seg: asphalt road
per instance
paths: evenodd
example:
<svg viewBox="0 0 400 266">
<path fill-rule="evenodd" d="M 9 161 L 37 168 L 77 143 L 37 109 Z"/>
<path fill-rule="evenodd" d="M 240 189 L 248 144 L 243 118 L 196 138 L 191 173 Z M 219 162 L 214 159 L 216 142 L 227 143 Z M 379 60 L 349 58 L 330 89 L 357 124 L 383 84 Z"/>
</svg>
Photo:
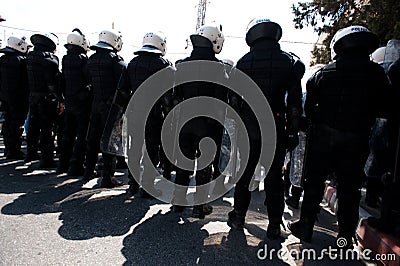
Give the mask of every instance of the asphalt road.
<svg viewBox="0 0 400 266">
<path fill-rule="evenodd" d="M 232 209 L 233 197 L 232 191 L 212 204 L 214 212 L 203 220 L 192 218 L 190 207 L 180 214 L 170 212 L 170 205 L 154 199 L 143 199 L 137 196 L 132 198 L 125 192 L 126 186 L 115 189 L 99 189 L 96 179 L 84 185 L 80 178 L 73 178 L 63 175 L 55 176 L 55 169 L 38 170 L 38 161 L 26 164 L 22 161 L 10 161 L 1 156 L 3 146 L 0 149 L 0 265 L 186 265 L 280 265 L 360 265 L 359 261 L 332 260 L 325 252 L 322 260 L 312 260 L 294 256 L 296 250 L 313 249 L 319 254 L 321 250 L 330 246 L 335 247 L 337 230 L 336 218 L 324 209 L 321 212 L 312 244 L 306 244 L 301 242 L 287 231 L 283 230 L 281 238 L 272 242 L 266 238 L 266 230 L 268 223 L 268 218 L 264 204 L 264 191 L 253 192 L 252 203 L 246 219 L 246 228 L 244 232 L 232 231 L 226 224 L 228 212 Z M 284 217 L 285 221 L 296 220 L 299 215 L 298 211 L 286 208 Z M 126 170 L 119 172 L 119 177 L 127 183 Z M 283 251 L 283 259 L 278 258 L 278 249 Z"/>
</svg>

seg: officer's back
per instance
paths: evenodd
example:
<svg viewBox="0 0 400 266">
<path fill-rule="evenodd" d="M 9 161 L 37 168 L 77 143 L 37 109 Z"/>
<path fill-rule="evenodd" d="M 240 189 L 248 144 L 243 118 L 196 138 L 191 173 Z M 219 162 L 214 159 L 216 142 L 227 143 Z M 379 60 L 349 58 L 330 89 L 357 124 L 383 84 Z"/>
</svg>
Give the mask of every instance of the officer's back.
<svg viewBox="0 0 400 266">
<path fill-rule="evenodd" d="M 88 61 L 88 72 L 90 76 L 93 87 L 93 91 L 94 97 L 93 102 L 96 103 L 111 104 L 116 88 L 119 78 L 123 68 L 123 62 L 122 58 L 115 53 L 111 51 L 104 49 L 98 49 L 95 54 L 91 55 Z"/>
<path fill-rule="evenodd" d="M 387 81 L 384 71 L 379 65 L 370 61 L 367 53 L 362 51 L 348 50 L 337 58 L 336 62 L 330 64 L 318 71 L 309 81 L 307 85 L 309 89 L 313 93 L 308 93 L 305 108 L 306 115 L 312 119 L 315 124 L 325 124 L 333 128 L 340 130 L 354 132 L 362 131 L 368 133 L 370 128 L 375 120 L 377 116 L 385 117 L 384 106 L 385 102 L 383 100 L 387 95 L 387 89 L 382 87 Z M 315 92 L 315 86 L 319 86 Z M 315 102 L 318 95 L 318 103 Z"/>
<path fill-rule="evenodd" d="M 57 79 L 59 70 L 58 69 L 59 60 L 57 56 L 52 53 L 49 48 L 40 44 L 36 44 L 33 51 L 28 54 L 27 59 L 27 68 L 28 74 L 29 88 L 31 93 L 51 93 L 49 84 L 59 85 Z"/>
<path fill-rule="evenodd" d="M 62 70 L 65 80 L 65 91 L 66 105 L 79 105 L 81 101 L 89 95 L 81 95 L 88 91 L 84 89 L 87 85 L 87 76 L 85 75 L 86 67 L 88 60 L 85 50 L 81 47 L 76 46 L 68 50 L 66 55 L 62 59 Z"/>
<path fill-rule="evenodd" d="M 280 50 L 280 47 L 279 43 L 273 40 L 265 39 L 259 39 L 251 46 L 251 50 L 240 59 L 237 63 L 237 68 L 247 74 L 259 87 L 268 101 L 274 114 L 279 113 L 284 113 L 286 109 L 285 104 L 285 96 L 288 88 L 292 86 L 295 79 L 293 72 L 293 61 L 290 55 Z"/>
</svg>

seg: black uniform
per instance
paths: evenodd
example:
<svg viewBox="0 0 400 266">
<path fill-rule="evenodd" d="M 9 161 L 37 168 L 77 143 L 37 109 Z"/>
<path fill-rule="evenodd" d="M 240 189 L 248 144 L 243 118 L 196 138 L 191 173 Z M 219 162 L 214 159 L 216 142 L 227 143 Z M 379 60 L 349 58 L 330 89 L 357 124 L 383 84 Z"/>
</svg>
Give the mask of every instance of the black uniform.
<svg viewBox="0 0 400 266">
<path fill-rule="evenodd" d="M 122 57 L 110 50 L 99 48 L 98 47 L 96 53 L 89 57 L 87 66 L 90 79 L 93 89 L 93 99 L 90 120 L 90 124 L 87 147 L 86 158 L 86 167 L 84 176 L 87 180 L 93 177 L 100 147 L 100 142 L 110 108 L 121 74 L 126 67 Z M 107 153 L 103 153 L 103 186 L 111 186 L 110 181 L 113 177 L 115 170 L 115 165 L 116 161 L 116 157 Z"/>
<path fill-rule="evenodd" d="M 66 55 L 62 58 L 62 71 L 64 83 L 65 106 L 64 117 L 64 129 L 61 147 L 60 162 L 57 172 L 67 172 L 72 175 L 83 175 L 83 166 L 86 150 L 86 138 L 88 130 L 91 104 L 92 99 L 91 95 L 90 86 L 87 75 L 87 64 L 88 58 L 85 50 L 81 47 L 74 45 L 70 45 Z"/>
<path fill-rule="evenodd" d="M 37 157 L 38 143 L 40 143 L 41 159 L 41 167 L 47 167 L 55 165 L 53 160 L 54 144 L 54 138 L 52 132 L 57 116 L 58 103 L 62 101 L 62 94 L 60 86 L 59 58 L 53 53 L 51 48 L 39 44 L 35 46 L 33 51 L 28 54 L 27 59 L 27 68 L 29 87 L 30 92 L 29 101 L 30 112 L 29 115 L 29 126 L 27 140 L 27 161 Z"/>
<path fill-rule="evenodd" d="M 200 140 L 206 137 L 212 138 L 217 147 L 217 153 L 221 144 L 223 130 L 223 126 L 217 121 L 213 119 L 204 117 L 196 117 L 185 124 L 179 134 L 179 146 L 185 156 L 194 161 L 198 154 L 199 144 Z M 218 99 L 227 103 L 227 89 L 219 85 L 206 82 L 189 82 L 175 88 L 175 96 L 178 101 L 186 100 L 193 97 L 206 96 Z M 204 60 L 220 62 L 216 57 L 211 42 L 205 40 L 209 43 L 209 47 L 198 47 L 194 45 L 191 56 L 175 63 L 179 69 L 179 64 L 185 62 L 199 60 Z M 212 163 L 203 169 L 196 172 L 196 186 L 204 185 L 210 182 L 212 177 Z M 190 181 L 189 176 L 194 172 L 176 168 L 176 174 L 175 183 L 184 186 L 188 186 Z M 202 206 L 195 206 L 193 214 L 201 218 L 211 210 L 204 210 Z M 175 191 L 175 196 L 179 195 L 186 195 L 186 191 L 182 191 L 177 187 Z M 200 192 L 195 194 L 202 197 Z M 224 66 L 221 61 L 221 70 Z"/>
<path fill-rule="evenodd" d="M 115 98 L 115 104 L 119 105 L 125 111 L 130 99 L 140 85 L 148 78 L 155 73 L 171 65 L 169 61 L 163 58 L 160 53 L 144 52 L 136 52 L 137 56 L 132 59 L 128 65 L 127 69 L 122 76 L 120 85 Z M 150 113 L 146 123 L 145 130 L 146 149 L 152 164 L 157 166 L 158 160 L 158 155 L 159 147 L 161 144 L 161 129 L 163 121 L 163 107 L 169 108 L 169 101 L 164 101 L 168 98 L 164 97 L 160 99 L 154 105 Z M 149 184 L 149 188 L 154 187 L 154 176 L 150 176 L 150 172 L 145 171 L 149 168 L 144 165 L 142 184 Z M 130 186 L 131 192 L 133 193 L 137 190 L 138 186 L 137 182 L 133 177 L 139 178 L 139 172 L 133 173 L 129 172 Z M 141 152 L 141 148 L 138 148 L 137 157 L 129 159 L 136 165 L 136 169 L 139 169 L 140 160 L 142 156 Z"/>
<path fill-rule="evenodd" d="M 302 112 L 302 95 L 300 82 L 304 72 L 304 64 L 296 64 L 294 58 L 290 55 L 280 50 L 280 46 L 278 42 L 274 40 L 261 38 L 253 43 L 251 47 L 250 52 L 243 56 L 237 63 L 237 68 L 242 71 L 255 81 L 268 101 L 274 116 L 275 121 L 277 141 L 274 158 L 268 174 L 265 180 L 266 204 L 268 212 L 269 221 L 269 225 L 267 233 L 270 237 L 274 238 L 278 236 L 280 231 L 279 227 L 281 222 L 284 209 L 284 186 L 282 176 L 282 170 L 287 147 L 288 149 L 288 135 L 297 136 L 298 126 L 298 120 Z M 242 225 L 251 199 L 251 193 L 249 190 L 249 184 L 252 178 L 258 162 L 261 151 L 261 134 L 257 119 L 247 104 L 243 103 L 241 108 L 239 108 L 239 112 L 249 133 L 250 149 L 248 164 L 239 182 L 236 184 L 234 196 L 234 211 L 230 213 L 230 217 L 236 216 Z"/>
<path fill-rule="evenodd" d="M 338 56 L 337 61 L 324 67 L 313 75 L 307 83 L 307 96 L 305 106 L 306 115 L 312 122 L 312 127 L 307 154 L 303 201 L 300 220 L 311 225 L 311 231 L 317 215 L 324 190 L 324 182 L 327 175 L 334 172 L 338 183 L 337 187 L 339 236 L 350 239 L 354 236 L 359 217 L 358 212 L 363 169 L 369 152 L 369 134 L 376 117 L 387 117 L 388 112 L 385 107 L 388 102 L 388 80 L 382 68 L 377 64 L 371 62 L 367 53 L 351 50 Z"/>
<path fill-rule="evenodd" d="M 22 130 L 21 128 L 27 115 L 29 106 L 28 99 L 29 95 L 28 86 L 26 66 L 26 55 L 16 50 L 12 51 L 5 53 L 0 59 L 0 83 L 2 108 L 5 114 L 4 115 L 5 120 L 2 127 L 2 134 L 4 138 L 5 150 L 5 156 L 9 159 L 22 159 L 23 155 L 21 151 L 21 140 Z"/>
</svg>

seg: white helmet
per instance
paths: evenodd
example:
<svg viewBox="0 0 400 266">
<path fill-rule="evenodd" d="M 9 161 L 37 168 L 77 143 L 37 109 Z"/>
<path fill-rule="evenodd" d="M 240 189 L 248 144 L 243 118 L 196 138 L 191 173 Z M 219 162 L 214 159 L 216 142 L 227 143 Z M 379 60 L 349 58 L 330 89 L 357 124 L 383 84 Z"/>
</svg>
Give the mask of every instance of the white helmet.
<svg viewBox="0 0 400 266">
<path fill-rule="evenodd" d="M 122 39 L 122 35 L 120 34 L 116 45 L 115 48 L 116 52 L 118 52 L 122 50 L 123 43 Z"/>
<path fill-rule="evenodd" d="M 202 41 L 198 42 L 198 41 L 199 40 L 195 38 L 196 35 L 201 36 L 206 38 L 211 42 L 213 50 L 217 55 L 221 52 L 225 38 L 222 32 L 222 26 L 220 25 L 202 25 L 198 30 L 196 34 L 190 36 L 191 38 L 192 44 L 195 46 L 203 46 L 202 44 L 198 45 Z"/>
<path fill-rule="evenodd" d="M 246 34 L 246 43 L 250 46 L 257 40 L 261 38 L 271 39 L 274 40 L 278 41 L 281 39 L 282 35 L 282 29 L 280 25 L 276 23 L 271 21 L 270 19 L 262 17 L 258 17 L 260 18 L 255 18 L 250 21 L 247 27 Z"/>
<path fill-rule="evenodd" d="M 78 29 L 74 29 L 67 37 L 67 44 L 63 45 L 68 49 L 73 45 L 81 47 L 86 51 L 88 51 L 90 50 L 89 45 L 90 47 L 89 41 L 86 39 L 84 34 Z"/>
<path fill-rule="evenodd" d="M 10 36 L 7 40 L 7 47 L 4 48 L 0 50 L 0 52 L 6 53 L 9 52 L 13 52 L 18 51 L 22 53 L 27 53 L 30 47 L 31 49 L 32 45 L 29 45 L 26 41 L 26 37 L 19 38 L 14 36 Z"/>
<path fill-rule="evenodd" d="M 162 54 L 163 57 L 166 53 L 166 38 L 163 32 L 157 31 L 159 32 L 152 32 L 146 33 L 144 37 L 143 38 L 142 48 L 135 52 L 134 54 L 136 54 L 140 52 L 148 52 Z"/>
<path fill-rule="evenodd" d="M 379 40 L 377 36 L 373 33 L 369 31 L 366 27 L 360 26 L 354 25 L 356 26 L 350 26 L 342 29 L 337 32 L 334 36 L 332 40 L 330 45 L 331 51 L 331 56 L 332 60 L 336 58 L 337 54 L 341 53 L 346 50 L 354 48 L 364 49 L 368 53 L 366 54 L 371 54 L 374 50 L 378 48 Z"/>
<path fill-rule="evenodd" d="M 386 45 L 385 47 L 381 47 L 375 50 L 370 56 L 372 61 L 376 63 L 381 64 L 384 62 L 385 57 Z"/>
<path fill-rule="evenodd" d="M 56 50 L 58 43 L 59 45 L 59 40 L 57 35 L 53 33 L 49 32 L 48 33 L 44 33 L 36 34 L 32 35 L 30 39 L 33 45 L 41 44 L 49 48 L 53 51 Z"/>
<path fill-rule="evenodd" d="M 100 32 L 99 37 L 99 42 L 96 44 L 90 47 L 90 48 L 94 50 L 97 48 L 101 48 L 111 50 L 120 51 L 122 48 L 122 44 L 123 44 L 122 40 L 122 36 L 120 32 L 116 32 L 105 30 L 104 30 Z"/>
</svg>

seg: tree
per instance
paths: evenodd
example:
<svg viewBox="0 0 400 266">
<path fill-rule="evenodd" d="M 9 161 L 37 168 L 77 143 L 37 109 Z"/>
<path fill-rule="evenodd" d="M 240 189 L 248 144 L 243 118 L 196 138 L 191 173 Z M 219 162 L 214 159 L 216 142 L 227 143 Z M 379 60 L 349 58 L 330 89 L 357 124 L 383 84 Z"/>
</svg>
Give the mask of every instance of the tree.
<svg viewBox="0 0 400 266">
<path fill-rule="evenodd" d="M 293 21 L 297 29 L 301 29 L 306 26 L 311 26 L 319 34 L 322 44 L 317 44 L 312 52 L 312 57 L 311 66 L 320 63 L 325 64 L 330 61 L 330 43 L 334 35 L 339 29 L 352 25 L 361 25 L 366 27 L 378 35 L 382 46 L 386 45 L 387 41 L 391 39 L 400 39 L 400 0 L 394 0 L 312 0 L 314 1 L 300 2 L 292 5 L 292 11 L 294 15 Z"/>
</svg>

